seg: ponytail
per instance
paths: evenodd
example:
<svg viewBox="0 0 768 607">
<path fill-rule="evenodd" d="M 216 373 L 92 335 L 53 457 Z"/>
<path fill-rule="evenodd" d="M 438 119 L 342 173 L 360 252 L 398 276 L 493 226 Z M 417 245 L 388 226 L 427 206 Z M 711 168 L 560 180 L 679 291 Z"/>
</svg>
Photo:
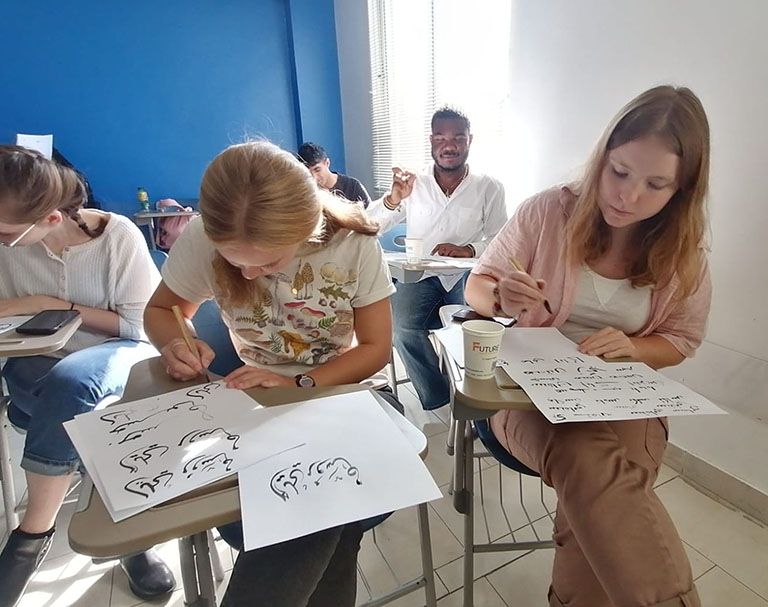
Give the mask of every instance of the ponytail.
<svg viewBox="0 0 768 607">
<path fill-rule="evenodd" d="M 75 171 L 46 158 L 38 152 L 20 146 L 8 145 L 0 145 L 0 212 L 7 221 L 22 223 L 39 221 L 52 212 L 58 210 L 71 219 L 90 237 L 95 238 L 102 234 L 107 222 L 103 220 L 95 229 L 89 228 L 80 215 L 80 210 L 83 206 L 87 197 L 85 185 Z"/>
</svg>

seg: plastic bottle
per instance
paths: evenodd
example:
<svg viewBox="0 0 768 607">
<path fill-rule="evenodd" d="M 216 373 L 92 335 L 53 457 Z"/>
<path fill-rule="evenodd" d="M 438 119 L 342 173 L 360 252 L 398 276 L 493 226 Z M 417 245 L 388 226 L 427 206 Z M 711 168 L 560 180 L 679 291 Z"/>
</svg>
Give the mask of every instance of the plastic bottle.
<svg viewBox="0 0 768 607">
<path fill-rule="evenodd" d="M 147 212 L 150 210 L 150 206 L 149 197 L 147 191 L 142 187 L 137 187 L 137 198 L 142 212 Z"/>
</svg>

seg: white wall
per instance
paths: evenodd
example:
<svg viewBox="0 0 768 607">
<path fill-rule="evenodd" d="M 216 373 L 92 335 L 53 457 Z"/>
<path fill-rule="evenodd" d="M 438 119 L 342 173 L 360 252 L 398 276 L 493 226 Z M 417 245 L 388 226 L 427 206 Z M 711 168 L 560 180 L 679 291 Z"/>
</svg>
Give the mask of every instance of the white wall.
<svg viewBox="0 0 768 607">
<path fill-rule="evenodd" d="M 549 0 L 545 2 L 515 1 L 512 19 L 511 136 L 506 148 L 498 152 L 509 156 L 508 197 L 513 203 L 549 185 L 575 176 L 608 121 L 625 102 L 648 87 L 667 82 L 687 85 L 699 95 L 709 115 L 712 132 L 711 216 L 713 237 L 711 259 L 714 293 L 708 338 L 697 357 L 670 373 L 696 389 L 757 419 L 768 420 L 768 271 L 768 153 L 768 39 L 763 28 L 768 19 L 768 3 L 758 0 L 713 1 L 691 0 L 578 0 Z M 366 83 L 360 73 L 366 48 L 361 25 L 368 22 L 355 0 L 336 0 L 344 112 L 355 111 L 345 121 L 348 166 L 356 155 L 369 162 L 362 149 L 371 141 L 364 124 Z M 355 38 L 355 48 L 343 43 Z M 371 169 L 360 165 L 360 175 Z"/>
<path fill-rule="evenodd" d="M 373 196 L 373 167 L 371 124 L 371 77 L 369 48 L 367 4 L 366 0 L 335 0 L 334 4 L 338 50 L 345 152 L 346 173 L 360 180 Z"/>
<path fill-rule="evenodd" d="M 716 1 L 684 0 L 669 1 L 551 0 L 547 2 L 517 2 L 513 18 L 513 93 L 516 116 L 524 126 L 522 141 L 512 143 L 528 149 L 528 162 L 518 171 L 528 193 L 568 176 L 571 168 L 584 161 L 591 146 L 614 112 L 633 95 L 655 84 L 669 82 L 688 85 L 700 96 L 709 116 L 712 133 L 711 195 L 713 300 L 708 338 L 698 357 L 671 373 L 707 394 L 754 417 L 768 418 L 768 314 L 764 309 L 768 298 L 768 238 L 762 235 L 768 226 L 768 172 L 764 167 L 768 153 L 768 81 L 765 64 L 768 47 L 763 25 L 768 18 L 768 4 L 759 0 Z"/>
</svg>

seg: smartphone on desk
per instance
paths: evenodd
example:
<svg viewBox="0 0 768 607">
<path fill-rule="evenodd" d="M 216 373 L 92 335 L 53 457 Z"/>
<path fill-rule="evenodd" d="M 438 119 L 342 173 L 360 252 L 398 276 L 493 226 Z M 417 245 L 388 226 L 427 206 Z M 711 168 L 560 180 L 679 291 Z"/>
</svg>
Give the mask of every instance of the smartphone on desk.
<svg viewBox="0 0 768 607">
<path fill-rule="evenodd" d="M 471 309 L 466 308 L 457 311 L 452 314 L 453 320 L 462 323 L 469 320 L 487 320 L 497 322 L 508 328 L 514 326 L 517 321 L 515 318 L 493 318 L 484 316 Z"/>
<path fill-rule="evenodd" d="M 45 310 L 37 314 L 16 328 L 16 332 L 20 334 L 35 335 L 52 335 L 78 317 L 81 312 L 74 310 Z"/>
</svg>

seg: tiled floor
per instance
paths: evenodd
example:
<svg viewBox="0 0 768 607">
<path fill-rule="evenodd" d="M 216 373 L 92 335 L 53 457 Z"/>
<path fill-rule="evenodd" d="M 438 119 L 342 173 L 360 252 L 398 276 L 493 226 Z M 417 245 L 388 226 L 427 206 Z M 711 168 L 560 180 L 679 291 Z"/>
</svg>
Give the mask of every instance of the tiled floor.
<svg viewBox="0 0 768 607">
<path fill-rule="evenodd" d="M 768 607 L 768 529 L 691 487 L 665 466 L 658 479 L 658 494 L 670 512 L 686 545 L 703 604 L 707 607 Z M 61 607 L 65 606 L 132 607 L 138 605 L 164 605 L 182 607 L 183 597 L 179 589 L 164 601 L 144 603 L 130 593 L 125 575 L 114 562 L 94 565 L 89 558 L 72 553 L 67 544 L 65 531 L 73 506 L 64 507 L 58 523 L 59 532 L 51 553 L 31 583 L 21 607 Z M 483 554 L 476 556 L 475 606 L 480 607 L 544 607 L 552 562 L 552 550 L 541 550 L 536 552 Z M 366 534 L 359 557 L 358 597 L 361 603 L 369 598 L 368 587 L 375 596 L 416 576 L 420 566 L 415 508 L 397 513 L 377 528 L 375 543 L 371 533 Z M 449 497 L 430 504 L 430 518 L 439 607 L 460 607 L 462 603 L 462 518 L 453 510 Z M 429 438 L 427 465 L 446 494 L 452 465 L 444 447 L 448 429 L 447 411 L 423 412 L 410 385 L 401 386 L 400 395 L 406 406 L 409 419 L 422 429 Z M 498 492 L 498 466 L 487 461 L 484 468 L 486 515 L 475 520 L 478 541 L 503 538 L 509 532 L 503 513 L 493 499 Z M 547 491 L 542 505 L 536 480 L 526 477 L 523 490 L 538 532 L 546 536 L 552 527 L 544 505 L 551 509 L 555 497 Z M 169 542 L 160 547 L 161 553 L 180 579 L 176 542 Z M 424 604 L 423 593 L 418 591 L 391 604 L 397 607 L 416 607 Z M 234 554 L 221 540 L 216 544 L 226 571 L 231 570 Z M 525 521 L 513 508 L 508 512 L 513 529 L 522 525 Z M 503 483 L 517 482 L 515 476 L 503 469 Z M 19 453 L 21 437 L 13 436 L 14 452 Z M 521 535 L 534 539 L 529 527 Z M 219 589 L 220 596 L 226 584 L 226 578 Z"/>
</svg>

